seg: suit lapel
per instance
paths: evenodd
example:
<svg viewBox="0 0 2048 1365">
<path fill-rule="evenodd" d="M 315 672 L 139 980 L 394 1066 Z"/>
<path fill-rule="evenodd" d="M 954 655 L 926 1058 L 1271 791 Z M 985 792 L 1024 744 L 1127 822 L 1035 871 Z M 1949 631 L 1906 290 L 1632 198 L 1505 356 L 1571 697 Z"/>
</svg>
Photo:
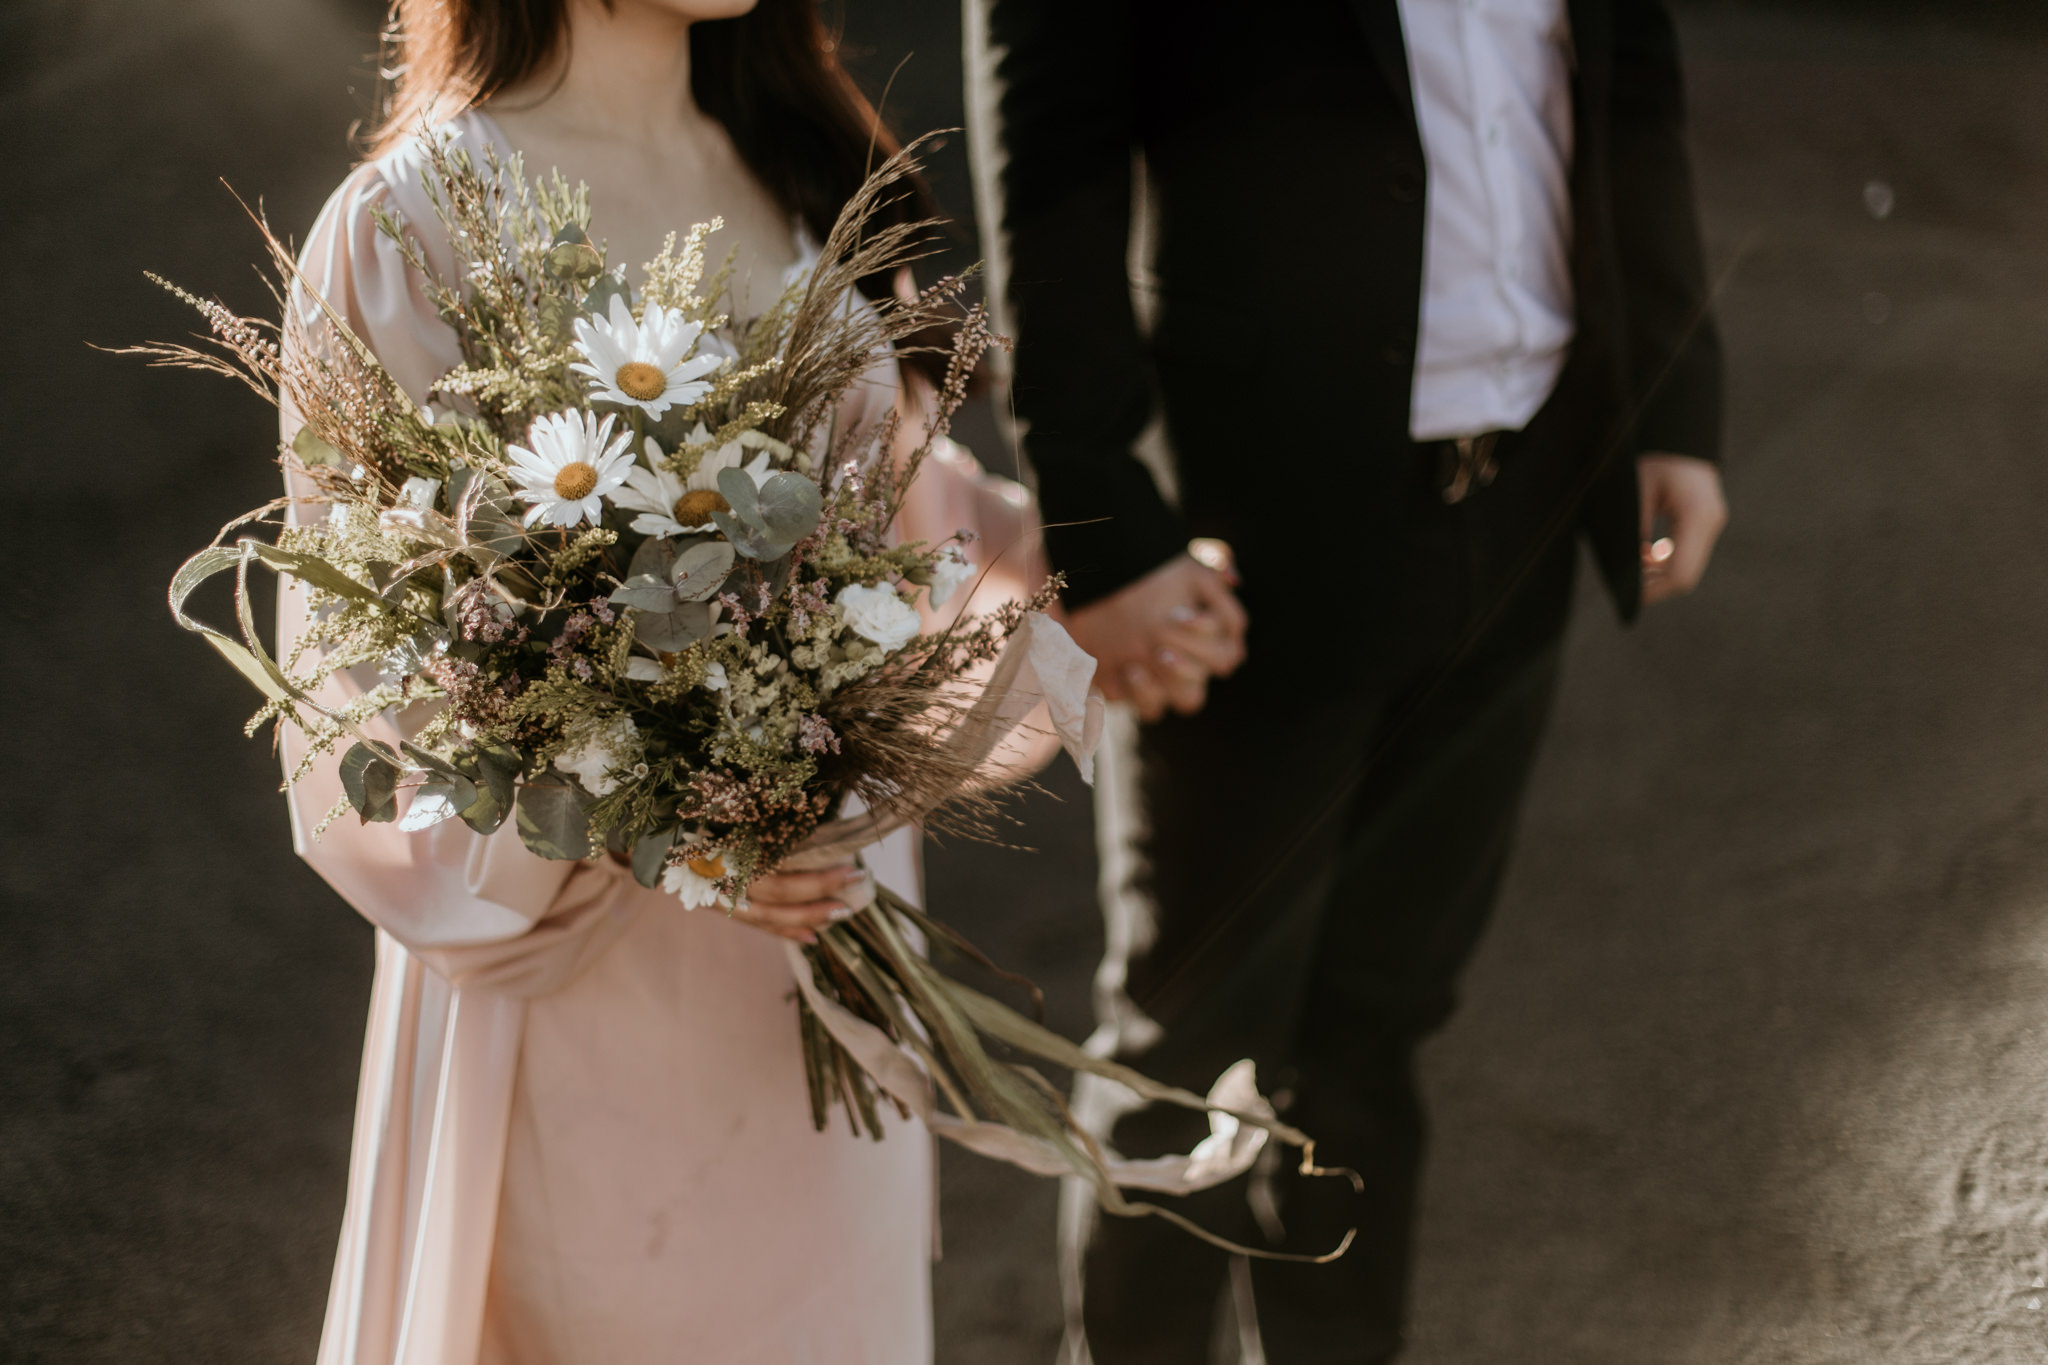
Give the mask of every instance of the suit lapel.
<svg viewBox="0 0 2048 1365">
<path fill-rule="evenodd" d="M 1416 127 L 1413 93 L 1399 13 L 1396 0 L 1351 0 L 1353 11 L 1398 106 L 1406 111 L 1411 129 Z"/>
</svg>

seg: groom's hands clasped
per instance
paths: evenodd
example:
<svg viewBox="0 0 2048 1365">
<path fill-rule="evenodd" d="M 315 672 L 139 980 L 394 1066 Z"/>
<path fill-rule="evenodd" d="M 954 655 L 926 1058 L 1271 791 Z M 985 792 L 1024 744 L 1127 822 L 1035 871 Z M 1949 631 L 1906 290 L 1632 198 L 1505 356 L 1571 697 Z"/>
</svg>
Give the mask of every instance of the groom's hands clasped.
<svg viewBox="0 0 2048 1365">
<path fill-rule="evenodd" d="M 1233 592 L 1234 574 L 1227 568 L 1211 568 L 1184 553 L 1109 596 L 1070 613 L 1066 628 L 1078 644 L 1098 660 L 1097 682 L 1108 699 L 1130 701 L 1144 721 L 1156 720 L 1169 709 L 1191 715 L 1204 705 L 1209 678 L 1229 675 L 1244 661 L 1247 614 Z"/>
</svg>

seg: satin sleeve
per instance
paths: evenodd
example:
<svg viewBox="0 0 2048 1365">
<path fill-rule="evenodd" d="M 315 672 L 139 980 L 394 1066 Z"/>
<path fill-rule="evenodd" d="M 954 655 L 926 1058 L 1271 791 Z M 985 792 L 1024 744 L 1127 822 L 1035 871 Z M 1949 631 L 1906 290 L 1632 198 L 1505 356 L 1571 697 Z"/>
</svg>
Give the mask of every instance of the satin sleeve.
<svg viewBox="0 0 2048 1365">
<path fill-rule="evenodd" d="M 589 934 L 632 886 L 609 860 L 570 862 L 543 859 L 526 848 L 510 821 L 486 838 L 455 819 L 409 834 L 393 823 L 365 824 L 349 809 L 314 833 L 342 797 L 338 760 L 345 743 L 317 760 L 289 789 L 294 849 L 356 910 L 458 985 L 474 981 L 525 993 L 553 987 L 589 955 Z M 306 242 L 291 306 L 316 319 L 320 311 L 306 291 L 318 291 L 416 401 L 422 399 L 434 379 L 461 360 L 456 336 L 435 314 L 395 244 L 377 226 L 376 209 L 403 207 L 384 171 L 374 163 L 361 168 L 331 197 Z M 279 649 L 288 651 L 308 618 L 304 591 L 287 579 L 279 596 Z M 340 706 L 375 682 L 350 671 L 331 677 L 315 695 L 326 707 Z M 282 726 L 281 753 L 287 775 L 297 769 L 307 749 L 305 734 L 289 723 Z M 430 262 L 447 275 L 446 245 L 423 241 Z M 318 504 L 297 504 L 291 516 L 303 521 L 323 514 Z M 387 719 L 374 723 L 381 738 L 396 741 L 399 730 Z M 288 410 L 281 425 L 287 444 L 300 423 Z M 295 496 L 312 492 L 301 478 L 287 478 Z M 400 815 L 409 807 L 410 793 L 400 791 Z"/>
</svg>

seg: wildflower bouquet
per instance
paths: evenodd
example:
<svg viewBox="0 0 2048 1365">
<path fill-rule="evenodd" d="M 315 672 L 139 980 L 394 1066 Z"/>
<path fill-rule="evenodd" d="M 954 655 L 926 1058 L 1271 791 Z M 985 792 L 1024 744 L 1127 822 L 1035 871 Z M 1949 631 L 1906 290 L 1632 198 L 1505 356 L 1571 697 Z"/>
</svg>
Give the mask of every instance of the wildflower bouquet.
<svg viewBox="0 0 2048 1365">
<path fill-rule="evenodd" d="M 509 821 L 530 850 L 553 860 L 613 855 L 688 907 L 742 903 L 751 880 L 771 870 L 833 865 L 904 823 L 985 813 L 996 744 L 1040 700 L 1084 768 L 1100 708 L 1087 694 L 1093 664 L 1043 612 L 1059 587 L 928 631 L 915 604 L 942 605 L 975 575 L 965 534 L 938 545 L 894 538 L 895 517 L 995 335 L 954 278 L 912 297 L 863 301 L 855 285 L 925 254 L 928 224 L 879 224 L 875 212 L 915 169 L 907 153 L 881 167 L 850 203 L 817 257 L 759 317 L 737 322 L 720 311 L 727 271 L 706 272 L 707 223 L 669 241 L 633 286 L 593 239 L 587 190 L 433 142 L 425 186 L 461 267 L 459 281 L 438 278 L 404 222 L 379 220 L 460 342 L 463 362 L 437 380 L 424 411 L 297 273 L 290 252 L 264 229 L 281 278 L 282 330 L 181 293 L 208 318 L 211 347 L 137 347 L 155 361 L 238 377 L 304 422 L 282 456 L 301 491 L 236 521 L 176 574 L 171 607 L 266 695 L 250 726 L 291 722 L 311 740 L 295 780 L 337 748 L 345 800 L 326 817 L 395 822 L 409 832 L 454 819 L 487 836 Z M 1113 1212 L 1164 1212 L 1123 1199 L 1119 1183 L 1175 1191 L 1245 1170 L 1270 1132 L 1304 1147 L 1236 1069 L 1207 1100 L 1098 1060 L 933 966 L 921 949 L 935 942 L 980 957 L 920 909 L 877 887 L 869 905 L 791 953 L 812 1113 L 821 1129 L 834 1108 L 878 1139 L 885 1103 L 969 1145 L 1049 1174 L 1081 1174 Z M 1111 1077 L 1147 1096 L 1210 1111 L 1214 1137 L 1181 1163 L 1119 1163 L 1079 1130 L 1038 1073 L 990 1054 L 993 1046 Z M 880 358 L 943 325 L 952 331 L 944 378 L 920 426 L 846 420 L 851 398 Z M 310 625 L 272 657 L 254 631 L 244 589 L 252 565 L 296 581 L 309 596 Z M 236 576 L 240 639 L 201 624 L 185 608 L 196 587 L 222 572 Z M 378 680 L 344 705 L 315 701 L 323 680 L 346 669 Z M 397 741 L 372 725 L 424 704 L 432 718 Z M 292 508 L 271 541 L 227 535 Z"/>
</svg>

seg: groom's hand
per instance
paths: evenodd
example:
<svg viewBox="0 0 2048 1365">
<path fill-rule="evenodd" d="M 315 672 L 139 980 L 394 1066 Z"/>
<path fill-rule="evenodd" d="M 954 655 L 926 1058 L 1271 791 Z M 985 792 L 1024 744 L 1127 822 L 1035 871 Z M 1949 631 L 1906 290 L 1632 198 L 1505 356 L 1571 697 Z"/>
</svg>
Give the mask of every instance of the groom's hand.
<svg viewBox="0 0 2048 1365">
<path fill-rule="evenodd" d="M 1637 457 L 1640 498 L 1644 605 L 1650 605 L 1691 592 L 1703 577 L 1728 515 L 1718 467 L 1709 461 L 1680 455 L 1653 452 Z M 1665 536 L 1655 539 L 1655 527 L 1660 520 L 1666 526 Z"/>
<path fill-rule="evenodd" d="M 1118 591 L 1072 613 L 1066 624 L 1071 637 L 1098 660 L 1097 683 L 1110 700 L 1131 700 L 1143 720 L 1155 720 L 1169 709 L 1190 715 L 1204 705 L 1208 677 L 1228 675 L 1243 662 L 1247 615 L 1232 591 L 1228 576 L 1183 554 Z"/>
</svg>

